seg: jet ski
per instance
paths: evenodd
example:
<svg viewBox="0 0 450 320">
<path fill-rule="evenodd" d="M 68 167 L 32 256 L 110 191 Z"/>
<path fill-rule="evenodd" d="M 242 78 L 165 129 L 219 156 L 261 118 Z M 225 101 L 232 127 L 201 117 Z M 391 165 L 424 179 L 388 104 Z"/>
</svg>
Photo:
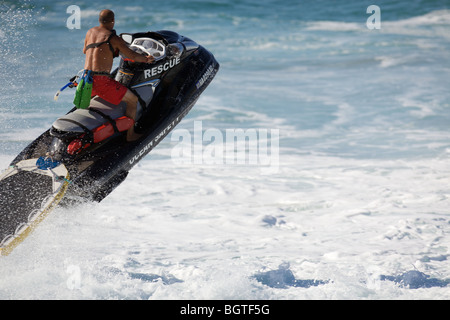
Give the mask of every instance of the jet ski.
<svg viewBox="0 0 450 320">
<path fill-rule="evenodd" d="M 125 33 L 119 35 L 133 51 L 147 55 L 151 54 L 156 60 L 151 64 L 139 63 L 120 55 L 119 67 L 111 73 L 111 77 L 128 87 L 138 98 L 136 122 L 125 115 L 126 104 L 113 105 L 97 96 L 93 97 L 87 109 L 72 108 L 68 113 L 54 121 L 51 127 L 32 142 L 12 161 L 9 168 L 0 175 L 0 254 L 7 252 L 25 237 L 49 211 L 57 205 L 66 205 L 81 201 L 93 201 L 100 202 L 125 180 L 130 170 L 146 155 L 161 142 L 188 113 L 219 70 L 219 65 L 212 53 L 191 39 L 171 31 L 164 30 L 153 32 Z M 127 132 L 131 125 L 140 137 L 136 140 L 131 142 L 126 139 Z"/>
<path fill-rule="evenodd" d="M 137 63 L 121 55 L 119 66 L 112 74 L 116 80 L 125 85 L 139 97 L 137 112 L 136 123 L 125 116 L 126 105 L 123 101 L 119 106 L 113 105 L 98 97 L 93 98 L 88 109 L 72 109 L 69 113 L 55 121 L 51 128 L 34 141 L 18 155 L 11 165 L 15 164 L 22 160 L 47 156 L 65 165 L 72 179 L 66 194 L 78 196 L 89 200 L 100 201 L 124 180 L 132 167 L 147 154 L 175 127 L 194 105 L 201 94 L 213 79 L 219 68 L 219 64 L 210 52 L 190 39 L 170 31 L 160 31 L 119 35 L 128 43 L 133 51 L 154 56 L 155 60 L 154 64 Z M 135 126 L 135 132 L 142 135 L 136 142 L 126 142 L 125 135 L 131 124 Z"/>
</svg>

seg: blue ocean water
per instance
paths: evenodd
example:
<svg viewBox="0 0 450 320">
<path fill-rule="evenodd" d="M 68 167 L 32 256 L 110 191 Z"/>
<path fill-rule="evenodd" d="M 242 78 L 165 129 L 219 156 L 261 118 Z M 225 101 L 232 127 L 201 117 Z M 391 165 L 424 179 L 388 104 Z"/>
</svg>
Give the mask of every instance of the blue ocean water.
<svg viewBox="0 0 450 320">
<path fill-rule="evenodd" d="M 115 11 L 117 33 L 169 29 L 190 37 L 210 50 L 221 64 L 220 72 L 179 128 L 193 131 L 195 121 L 202 121 L 203 130 L 214 128 L 223 131 L 230 128 L 279 130 L 279 171 L 273 175 L 262 175 L 259 166 L 167 166 L 167 160 L 175 144 L 169 137 L 135 171 L 119 189 L 97 207 L 84 209 L 90 214 L 77 215 L 73 212 L 50 220 L 29 246 L 42 248 L 42 242 L 51 247 L 54 239 L 67 248 L 51 256 L 43 249 L 38 250 L 43 256 L 36 271 L 26 266 L 27 279 L 33 278 L 37 296 L 55 298 L 269 298 L 273 299 L 322 298 L 429 298 L 446 299 L 450 297 L 447 288 L 428 288 L 423 291 L 408 291 L 386 281 L 378 281 L 377 275 L 404 274 L 413 266 L 434 279 L 449 279 L 450 273 L 446 261 L 450 253 L 450 190 L 448 185 L 450 146 L 450 1 L 439 0 L 377 1 L 278 1 L 268 0 L 220 1 L 165 1 L 157 3 L 140 0 L 129 3 L 121 1 L 7 1 L 0 2 L 0 145 L 1 163 L 5 168 L 11 159 L 59 116 L 70 109 L 74 91 L 64 91 L 56 103 L 52 95 L 85 65 L 82 50 L 85 32 L 97 23 L 98 12 L 106 7 Z M 287 290 L 268 287 L 254 280 L 261 270 L 275 270 L 287 261 L 291 268 L 285 271 L 299 281 L 314 279 L 323 284 L 306 289 L 293 286 Z M 25 286 L 12 287 L 19 274 L 13 267 L 18 259 L 11 255 L 0 271 L 0 297 L 30 298 Z M 65 282 L 67 264 L 79 266 L 89 281 L 81 282 L 81 289 L 64 291 L 59 284 Z M 77 230 L 97 231 L 97 223 L 102 223 L 104 246 L 99 236 L 89 234 L 80 246 L 90 249 L 88 254 L 72 246 Z M 77 5 L 81 10 L 80 29 L 68 29 L 69 5 Z M 369 29 L 367 7 L 377 5 L 380 10 L 380 29 Z M 180 281 L 154 284 L 155 274 Z M 183 236 L 177 243 L 163 230 L 175 230 Z M 49 268 L 60 282 L 49 281 L 48 266 L 55 263 L 63 266 Z M 145 281 L 146 277 L 130 278 L 129 274 L 150 274 L 152 281 Z M 117 282 L 116 286 L 106 280 L 105 267 Z M 22 258 L 32 250 L 24 242 L 25 250 L 16 254 Z M 126 239 L 122 245 L 115 241 L 117 233 Z M 150 172 L 157 186 L 145 179 Z M 49 293 L 58 285 L 58 293 Z M 132 204 L 124 202 L 123 193 Z"/>
</svg>

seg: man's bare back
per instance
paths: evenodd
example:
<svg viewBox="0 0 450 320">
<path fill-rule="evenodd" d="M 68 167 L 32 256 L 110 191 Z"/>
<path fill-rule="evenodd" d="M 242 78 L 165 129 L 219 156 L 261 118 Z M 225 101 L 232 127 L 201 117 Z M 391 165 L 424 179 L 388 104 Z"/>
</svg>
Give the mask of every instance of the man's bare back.
<svg viewBox="0 0 450 320">
<path fill-rule="evenodd" d="M 110 45 L 114 51 L 119 51 L 128 57 L 138 62 L 143 62 L 150 63 L 154 61 L 153 57 L 146 57 L 131 50 L 128 47 L 123 39 L 115 35 L 110 36 L 114 31 L 102 25 L 91 28 L 86 34 L 83 52 L 86 54 L 85 66 L 85 70 L 91 70 L 97 72 L 110 72 L 113 64 L 114 55 L 110 48 Z M 109 43 L 104 43 L 97 47 L 91 48 L 87 51 L 87 47 L 91 44 L 104 42 L 108 40 L 109 37 Z"/>
<path fill-rule="evenodd" d="M 97 26 L 92 28 L 87 32 L 83 52 L 86 54 L 85 67 L 86 70 L 90 70 L 98 72 L 110 72 L 113 64 L 113 55 L 109 47 L 109 43 L 104 43 L 98 47 L 92 48 L 88 50 L 86 48 L 89 44 L 105 42 L 111 36 L 112 31 L 101 26 Z M 111 44 L 114 49 L 113 43 L 116 42 L 112 39 L 110 39 Z"/>
</svg>

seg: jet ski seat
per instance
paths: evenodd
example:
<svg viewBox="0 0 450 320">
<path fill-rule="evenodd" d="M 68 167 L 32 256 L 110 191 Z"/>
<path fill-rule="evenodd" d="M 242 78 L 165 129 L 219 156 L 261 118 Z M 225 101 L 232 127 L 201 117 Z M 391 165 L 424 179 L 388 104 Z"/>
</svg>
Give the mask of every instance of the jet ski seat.
<svg viewBox="0 0 450 320">
<path fill-rule="evenodd" d="M 126 105 L 123 101 L 118 105 L 114 105 L 96 96 L 91 101 L 90 107 L 87 109 L 78 109 L 58 119 L 54 122 L 52 127 L 59 132 L 63 132 L 82 133 L 86 131 L 86 129 L 91 131 L 107 122 L 117 119 L 125 115 Z"/>
<path fill-rule="evenodd" d="M 77 154 L 81 149 L 89 146 L 93 143 L 98 143 L 114 135 L 114 133 L 126 131 L 134 125 L 134 121 L 124 115 L 126 110 L 126 105 L 123 101 L 118 105 L 113 105 L 97 96 L 92 99 L 88 109 L 77 109 L 70 113 L 56 120 L 53 124 L 50 133 L 53 136 L 68 141 L 72 140 L 69 144 L 67 150 L 69 154 Z"/>
</svg>

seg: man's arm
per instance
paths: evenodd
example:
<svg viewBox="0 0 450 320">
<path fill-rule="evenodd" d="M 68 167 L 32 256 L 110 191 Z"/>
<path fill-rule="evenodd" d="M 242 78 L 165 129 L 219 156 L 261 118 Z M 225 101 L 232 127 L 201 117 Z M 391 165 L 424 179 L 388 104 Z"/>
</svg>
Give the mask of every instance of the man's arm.
<svg viewBox="0 0 450 320">
<path fill-rule="evenodd" d="M 115 49 L 119 49 L 119 51 L 127 57 L 137 62 L 148 63 L 153 63 L 154 61 L 154 57 L 150 56 L 145 56 L 141 54 L 135 52 L 128 48 L 127 44 L 124 40 L 117 36 L 115 36 L 110 40 L 112 44 Z"/>
</svg>

